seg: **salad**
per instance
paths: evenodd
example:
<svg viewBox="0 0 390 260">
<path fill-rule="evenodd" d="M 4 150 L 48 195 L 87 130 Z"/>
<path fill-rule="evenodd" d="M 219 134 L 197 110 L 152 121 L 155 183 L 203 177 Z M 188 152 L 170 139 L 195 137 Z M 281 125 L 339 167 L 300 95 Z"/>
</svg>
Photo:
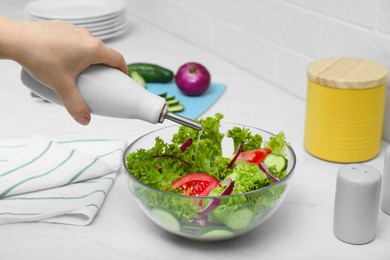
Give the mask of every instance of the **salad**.
<svg viewBox="0 0 390 260">
<path fill-rule="evenodd" d="M 218 113 L 213 117 L 198 120 L 202 123 L 202 131 L 197 131 L 187 127 L 181 126 L 173 136 L 171 142 L 166 142 L 159 137 L 155 138 L 155 145 L 149 149 L 139 149 L 126 155 L 126 166 L 129 173 L 140 182 L 154 189 L 140 187 L 135 192 L 144 205 L 148 206 L 152 215 L 161 219 L 170 226 L 171 231 L 185 231 L 192 232 L 200 227 L 205 227 L 201 235 L 223 232 L 240 232 L 246 229 L 259 218 L 268 213 L 274 206 L 284 189 L 284 185 L 276 185 L 271 189 L 260 189 L 278 182 L 286 177 L 288 161 L 286 150 L 288 145 L 283 131 L 265 141 L 261 135 L 251 133 L 248 128 L 236 126 L 227 131 L 226 135 L 220 132 L 220 122 L 224 117 Z M 234 149 L 229 156 L 223 156 L 222 141 L 225 137 L 232 140 Z M 173 196 L 178 193 L 185 196 Z"/>
</svg>

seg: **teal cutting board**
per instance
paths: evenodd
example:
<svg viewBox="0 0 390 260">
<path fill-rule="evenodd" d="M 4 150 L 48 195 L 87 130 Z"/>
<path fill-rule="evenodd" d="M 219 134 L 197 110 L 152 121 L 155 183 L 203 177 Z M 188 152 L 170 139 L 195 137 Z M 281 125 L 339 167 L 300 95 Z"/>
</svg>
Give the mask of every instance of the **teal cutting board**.
<svg viewBox="0 0 390 260">
<path fill-rule="evenodd" d="M 175 82 L 161 84 L 159 83 L 147 83 L 147 89 L 151 92 L 159 95 L 163 93 L 167 93 L 167 96 L 175 96 L 185 108 L 183 111 L 176 113 L 191 119 L 195 119 L 199 117 L 210 107 L 214 104 L 223 93 L 226 89 L 226 85 L 218 83 L 211 83 L 208 90 L 199 96 L 187 96 L 182 93 L 177 87 Z"/>
</svg>

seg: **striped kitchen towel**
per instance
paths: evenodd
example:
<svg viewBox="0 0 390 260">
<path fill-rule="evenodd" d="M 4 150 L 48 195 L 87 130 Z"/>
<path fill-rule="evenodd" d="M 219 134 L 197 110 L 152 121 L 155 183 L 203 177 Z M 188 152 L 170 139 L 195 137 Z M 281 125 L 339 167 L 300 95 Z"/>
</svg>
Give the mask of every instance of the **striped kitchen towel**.
<svg viewBox="0 0 390 260">
<path fill-rule="evenodd" d="M 0 140 L 0 224 L 35 221 L 76 225 L 87 225 L 92 222 L 102 205 L 122 165 L 122 156 L 126 145 L 126 141 L 101 139 L 97 140 L 71 140 L 53 141 L 40 136 L 36 136 L 26 143 Z"/>
</svg>

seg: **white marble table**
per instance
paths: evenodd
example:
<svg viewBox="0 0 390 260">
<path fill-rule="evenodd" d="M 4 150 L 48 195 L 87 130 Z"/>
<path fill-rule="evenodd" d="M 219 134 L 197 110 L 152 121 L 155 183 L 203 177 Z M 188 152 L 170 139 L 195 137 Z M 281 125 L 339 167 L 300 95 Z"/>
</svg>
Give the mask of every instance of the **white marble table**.
<svg viewBox="0 0 390 260">
<path fill-rule="evenodd" d="M 213 115 L 218 111 L 225 115 L 224 121 L 235 122 L 256 126 L 274 132 L 283 131 L 296 151 L 298 160 L 293 185 L 285 202 L 274 216 L 254 231 L 237 239 L 213 243 L 204 243 L 183 239 L 167 233 L 146 219 L 131 197 L 125 184 L 123 174 L 119 175 L 96 219 L 91 225 L 84 227 L 36 223 L 13 224 L 0 226 L 0 259 L 144 259 L 239 259 L 243 257 L 252 259 L 390 259 L 390 216 L 379 211 L 377 235 L 374 241 L 365 245 L 352 245 L 341 242 L 333 234 L 333 210 L 335 191 L 336 174 L 341 165 L 319 160 L 306 153 L 303 147 L 305 102 L 286 93 L 216 56 L 181 39 L 176 38 L 136 19 L 130 18 L 128 34 L 107 43 L 122 52 L 128 62 L 148 61 L 158 63 L 175 70 L 184 62 L 195 60 L 205 64 L 212 73 L 213 81 L 227 84 L 227 91 L 203 116 Z M 136 120 L 124 120 L 94 116 L 90 125 L 86 127 L 77 125 L 61 107 L 32 99 L 29 92 L 21 83 L 19 78 L 20 68 L 17 63 L 2 60 L 0 64 L 0 139 L 23 139 L 38 134 L 51 138 L 94 138 L 98 137 L 122 139 L 130 142 L 146 132 L 161 127 Z M 383 171 L 383 150 L 389 143 L 383 143 L 382 152 L 378 157 L 365 163 Z"/>
</svg>

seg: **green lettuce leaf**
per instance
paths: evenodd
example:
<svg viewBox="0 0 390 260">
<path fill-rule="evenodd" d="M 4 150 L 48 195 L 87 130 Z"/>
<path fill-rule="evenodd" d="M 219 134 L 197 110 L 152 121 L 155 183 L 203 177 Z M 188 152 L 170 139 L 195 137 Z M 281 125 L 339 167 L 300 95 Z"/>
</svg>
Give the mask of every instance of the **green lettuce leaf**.
<svg viewBox="0 0 390 260">
<path fill-rule="evenodd" d="M 277 134 L 277 135 L 270 137 L 269 141 L 265 142 L 264 147 L 266 148 L 270 148 L 275 155 L 279 155 L 286 156 L 286 146 L 290 145 L 286 142 L 286 137 L 283 131 Z"/>
<path fill-rule="evenodd" d="M 248 128 L 233 127 L 233 128 L 228 131 L 227 133 L 227 137 L 229 137 L 233 139 L 234 146 L 234 150 L 237 151 L 239 145 L 242 144 L 243 146 L 243 151 L 247 151 L 256 149 L 260 149 L 262 144 L 262 136 L 258 134 L 252 134 Z"/>
</svg>

